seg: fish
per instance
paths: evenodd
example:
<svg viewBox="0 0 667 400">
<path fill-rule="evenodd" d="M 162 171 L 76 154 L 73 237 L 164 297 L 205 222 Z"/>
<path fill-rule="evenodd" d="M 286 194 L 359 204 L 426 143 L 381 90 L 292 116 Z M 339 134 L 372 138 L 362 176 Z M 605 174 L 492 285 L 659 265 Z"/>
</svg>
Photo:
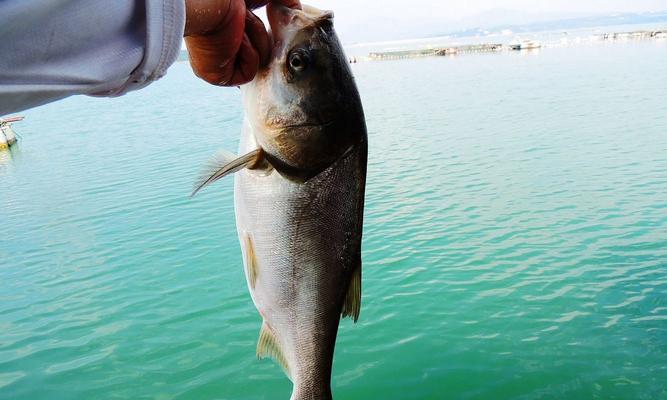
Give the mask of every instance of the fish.
<svg viewBox="0 0 667 400">
<path fill-rule="evenodd" d="M 358 89 L 333 25 L 333 13 L 305 5 L 293 10 L 270 2 L 267 11 L 273 45 L 270 60 L 249 83 L 241 86 L 244 116 L 238 156 L 222 150 L 214 159 L 195 186 L 193 194 L 225 176 L 234 174 L 234 202 L 237 232 L 242 252 L 247 286 L 254 304 L 263 320 L 256 349 L 258 358 L 271 357 L 280 365 L 293 384 L 291 400 L 332 399 L 331 376 L 335 344 L 340 320 L 345 316 L 358 321 L 361 304 L 361 249 L 368 150 L 368 139 L 364 113 Z"/>
</svg>

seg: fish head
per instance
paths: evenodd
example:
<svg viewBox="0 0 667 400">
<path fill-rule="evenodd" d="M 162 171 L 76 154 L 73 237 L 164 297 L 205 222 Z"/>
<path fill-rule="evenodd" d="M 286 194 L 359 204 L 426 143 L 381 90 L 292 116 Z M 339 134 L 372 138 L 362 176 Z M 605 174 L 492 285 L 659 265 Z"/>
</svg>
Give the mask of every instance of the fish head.
<svg viewBox="0 0 667 400">
<path fill-rule="evenodd" d="M 347 60 L 333 27 L 333 13 L 304 5 L 299 9 L 293 9 L 273 3 L 266 6 L 273 46 L 269 63 L 260 69 L 253 81 L 242 87 L 246 118 L 250 123 L 257 143 L 264 151 L 268 161 L 283 175 L 295 181 L 305 181 L 325 170 L 358 144 L 366 140 L 366 130 L 360 98 Z"/>
</svg>

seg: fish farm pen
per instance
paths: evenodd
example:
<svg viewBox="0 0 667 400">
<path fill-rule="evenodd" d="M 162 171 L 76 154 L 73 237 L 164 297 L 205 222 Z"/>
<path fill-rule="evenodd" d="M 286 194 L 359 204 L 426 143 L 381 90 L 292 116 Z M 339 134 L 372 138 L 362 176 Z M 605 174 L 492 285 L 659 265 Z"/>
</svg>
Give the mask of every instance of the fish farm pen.
<svg viewBox="0 0 667 400">
<path fill-rule="evenodd" d="M 442 56 L 446 56 L 469 53 L 476 53 L 495 52 L 519 50 L 529 50 L 544 47 L 558 46 L 560 43 L 542 45 L 535 41 L 528 40 L 521 43 L 513 44 L 489 43 L 440 47 L 381 52 L 372 52 L 367 56 L 358 60 L 372 61 L 395 60 L 425 57 Z M 659 30 L 655 31 L 642 31 L 594 34 L 587 39 L 590 41 L 602 41 L 607 40 L 611 41 L 652 39 L 661 40 L 667 40 L 667 30 Z"/>
<path fill-rule="evenodd" d="M 368 59 L 371 60 L 392 60 L 423 57 L 452 55 L 462 53 L 468 53 L 491 52 L 503 50 L 508 46 L 501 44 L 475 44 L 473 45 L 467 45 L 437 48 L 433 48 L 413 50 L 382 52 L 374 52 L 370 53 Z"/>
</svg>

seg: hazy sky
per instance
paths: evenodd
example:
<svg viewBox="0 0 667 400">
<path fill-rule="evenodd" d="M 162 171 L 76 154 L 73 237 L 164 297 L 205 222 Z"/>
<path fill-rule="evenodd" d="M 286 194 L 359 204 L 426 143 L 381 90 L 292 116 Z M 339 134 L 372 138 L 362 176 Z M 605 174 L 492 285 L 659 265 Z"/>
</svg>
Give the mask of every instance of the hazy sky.
<svg viewBox="0 0 667 400">
<path fill-rule="evenodd" d="M 419 35 L 433 29 L 444 32 L 500 22 L 508 18 L 514 19 L 513 23 L 529 22 L 550 19 L 574 15 L 607 14 L 617 12 L 667 11 L 667 0 L 495 0 L 472 0 L 454 1 L 432 0 L 303 0 L 304 2 L 320 8 L 331 9 L 336 13 L 335 26 L 344 42 L 352 42 L 383 39 L 388 35 L 399 37 L 414 34 Z"/>
</svg>

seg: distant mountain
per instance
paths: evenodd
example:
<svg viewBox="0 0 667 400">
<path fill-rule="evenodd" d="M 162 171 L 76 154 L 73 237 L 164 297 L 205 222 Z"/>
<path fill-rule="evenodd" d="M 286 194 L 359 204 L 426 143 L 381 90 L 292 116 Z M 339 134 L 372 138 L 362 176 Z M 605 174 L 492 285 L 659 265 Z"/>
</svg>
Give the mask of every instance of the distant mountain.
<svg viewBox="0 0 667 400">
<path fill-rule="evenodd" d="M 486 11 L 457 21 L 457 30 L 461 28 L 464 30 L 475 28 L 486 29 L 500 27 L 533 24 L 549 21 L 553 21 L 568 20 L 596 16 L 596 14 L 584 13 L 540 13 L 509 9 L 498 8 Z"/>
<path fill-rule="evenodd" d="M 482 16 L 478 17 L 488 22 L 482 25 L 468 25 L 472 27 L 454 31 L 442 32 L 434 32 L 431 36 L 441 36 L 445 35 L 458 36 L 468 36 L 480 34 L 487 32 L 498 32 L 506 29 L 515 32 L 530 32 L 554 30 L 567 30 L 590 27 L 599 27 L 617 25 L 627 25 L 661 23 L 667 24 L 667 11 L 654 13 L 619 13 L 608 15 L 583 15 L 554 18 L 554 16 L 519 13 L 515 14 L 508 9 L 506 13 L 495 13 L 493 18 Z M 472 18 L 469 22 L 476 20 Z"/>
<path fill-rule="evenodd" d="M 337 29 L 344 45 L 367 42 L 424 38 L 438 36 L 467 36 L 501 31 L 507 29 L 517 32 L 552 30 L 569 30 L 577 28 L 631 24 L 667 23 L 667 10 L 659 12 L 602 14 L 580 13 L 539 13 L 506 9 L 494 9 L 468 17 L 452 20 L 446 15 L 435 13 L 426 13 L 418 16 L 410 15 L 403 16 L 386 13 L 380 18 L 369 20 L 367 16 L 357 16 L 351 15 L 345 20 L 340 20 Z"/>
</svg>

